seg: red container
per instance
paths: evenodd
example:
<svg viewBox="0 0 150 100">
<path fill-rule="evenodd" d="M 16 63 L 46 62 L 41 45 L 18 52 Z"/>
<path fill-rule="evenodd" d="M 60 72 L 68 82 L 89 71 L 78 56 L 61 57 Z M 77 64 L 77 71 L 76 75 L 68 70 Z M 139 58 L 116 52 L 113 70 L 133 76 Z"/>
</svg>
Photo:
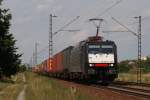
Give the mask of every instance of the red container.
<svg viewBox="0 0 150 100">
<path fill-rule="evenodd" d="M 53 60 L 52 65 L 53 63 L 52 68 L 52 72 L 55 73 L 56 73 L 57 63 L 57 57 L 56 54 L 53 58 Z"/>
<path fill-rule="evenodd" d="M 62 56 L 63 58 L 62 53 L 59 53 L 55 55 L 53 59 L 53 68 L 52 68 L 54 73 L 59 73 L 63 71 L 64 69 L 62 61 Z"/>
<path fill-rule="evenodd" d="M 52 59 L 48 58 L 50 59 L 47 59 L 47 72 L 52 72 Z"/>
</svg>

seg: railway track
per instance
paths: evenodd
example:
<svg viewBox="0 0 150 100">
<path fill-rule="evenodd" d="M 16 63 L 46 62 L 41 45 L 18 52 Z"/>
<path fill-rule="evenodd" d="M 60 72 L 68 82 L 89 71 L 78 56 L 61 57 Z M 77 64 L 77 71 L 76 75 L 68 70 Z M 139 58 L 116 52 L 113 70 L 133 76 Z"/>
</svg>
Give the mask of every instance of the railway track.
<svg viewBox="0 0 150 100">
<path fill-rule="evenodd" d="M 135 88 L 128 87 L 116 86 L 102 86 L 92 85 L 92 87 L 95 87 L 97 89 L 106 89 L 113 92 L 116 92 L 125 94 L 138 97 L 143 98 L 143 100 L 150 100 L 150 90 L 139 89 Z"/>
<path fill-rule="evenodd" d="M 149 87 L 150 89 L 150 84 L 144 83 L 131 82 L 119 81 L 114 81 L 112 84 L 125 85 L 140 86 L 145 87 Z"/>
<path fill-rule="evenodd" d="M 150 100 L 150 84 L 143 83 L 139 84 L 138 84 L 134 82 L 125 82 L 119 81 L 121 82 L 115 82 L 111 84 L 110 84 L 107 86 L 102 86 L 98 84 L 92 84 L 89 86 L 95 87 L 97 89 L 107 89 L 107 90 L 116 92 L 121 93 L 127 94 L 129 95 L 143 98 L 145 100 Z"/>
<path fill-rule="evenodd" d="M 149 100 L 150 98 L 150 89 L 134 88 L 136 87 L 127 86 L 115 85 L 112 85 L 105 87 L 110 90 L 111 89 L 113 91 L 117 91 L 122 93 L 126 93 L 127 94 L 141 97 L 145 98 Z"/>
<path fill-rule="evenodd" d="M 129 82 L 119 81 L 115 81 L 112 83 L 108 85 L 110 86 L 104 87 L 102 88 L 106 88 L 110 90 L 123 93 L 136 96 L 145 98 L 149 100 L 150 100 L 150 84 L 144 83 Z"/>
</svg>

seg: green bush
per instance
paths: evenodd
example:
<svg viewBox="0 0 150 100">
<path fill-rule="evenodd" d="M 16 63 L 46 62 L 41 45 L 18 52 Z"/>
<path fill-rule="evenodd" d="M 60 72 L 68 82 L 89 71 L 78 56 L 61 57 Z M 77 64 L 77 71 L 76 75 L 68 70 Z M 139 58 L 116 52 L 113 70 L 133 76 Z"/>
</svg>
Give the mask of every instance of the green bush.
<svg viewBox="0 0 150 100">
<path fill-rule="evenodd" d="M 123 61 L 118 64 L 119 68 L 119 72 L 121 73 L 125 73 L 129 72 L 130 69 L 129 68 L 128 61 Z"/>
<path fill-rule="evenodd" d="M 119 68 L 119 72 L 122 73 L 127 73 L 132 70 L 133 70 L 137 71 L 135 70 L 138 66 L 138 64 L 136 60 L 126 60 L 124 61 L 120 61 L 122 62 L 118 63 Z M 147 60 L 142 60 L 141 63 L 142 72 L 145 73 L 149 73 L 150 71 L 150 58 L 147 58 Z M 131 62 L 133 63 L 130 63 Z M 136 67 L 136 68 L 135 69 L 135 67 Z"/>
</svg>

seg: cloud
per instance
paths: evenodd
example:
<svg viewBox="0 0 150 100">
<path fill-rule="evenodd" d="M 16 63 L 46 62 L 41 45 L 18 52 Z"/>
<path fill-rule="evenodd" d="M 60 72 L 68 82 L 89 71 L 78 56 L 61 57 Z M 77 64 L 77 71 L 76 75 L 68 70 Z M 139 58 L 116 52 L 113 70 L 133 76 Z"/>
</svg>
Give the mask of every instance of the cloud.
<svg viewBox="0 0 150 100">
<path fill-rule="evenodd" d="M 87 38 L 88 36 L 87 32 L 85 31 L 79 31 L 81 32 L 73 33 L 76 35 L 72 36 L 71 40 L 75 43 L 76 43 Z"/>
<path fill-rule="evenodd" d="M 22 18 L 23 17 L 18 18 L 14 23 L 15 24 L 20 24 L 29 23 L 32 19 L 32 17 L 30 16 L 29 16 Z"/>
<path fill-rule="evenodd" d="M 19 51 L 23 52 L 24 54 L 25 55 L 21 58 L 26 62 L 28 62 L 32 54 L 34 49 L 34 45 L 37 41 L 41 43 L 38 48 L 39 50 L 48 45 L 49 22 L 49 15 L 50 13 L 54 14 L 58 16 L 59 17 L 54 20 L 53 21 L 53 31 L 57 30 L 75 17 L 77 16 L 81 16 L 82 17 L 70 26 L 66 28 L 69 29 L 80 29 L 81 31 L 76 33 L 62 32 L 61 32 L 56 36 L 54 38 L 54 43 L 55 53 L 62 50 L 68 46 L 73 45 L 89 36 L 94 35 L 96 31 L 94 25 L 88 22 L 88 18 L 92 18 L 97 16 L 102 13 L 105 9 L 109 7 L 117 1 L 118 0 L 4 0 L 4 4 L 5 8 L 10 8 L 13 16 L 11 31 L 15 36 L 15 37 L 18 41 L 17 44 L 19 47 Z M 128 26 L 128 22 L 133 22 L 133 16 L 137 16 L 141 15 L 142 17 L 146 16 L 150 16 L 150 5 L 149 7 L 150 1 L 148 0 L 124 0 L 120 4 L 111 9 L 103 15 L 103 17 L 107 22 L 107 24 L 104 24 L 104 29 L 102 25 L 103 30 L 125 30 L 121 26 L 115 23 L 114 22 L 110 17 L 112 16 L 119 19 L 122 23 Z M 103 35 L 107 38 L 111 40 L 113 40 L 117 43 L 118 47 L 119 54 L 118 55 L 120 59 L 124 59 L 129 58 L 132 56 L 136 57 L 136 54 L 132 53 L 136 50 L 136 39 L 132 34 L 128 33 L 112 33 L 111 32 L 109 36 L 105 33 L 101 35 Z M 143 20 L 142 25 L 142 31 L 144 36 L 143 43 L 143 48 L 147 48 L 147 51 L 143 53 L 145 54 L 143 55 L 150 54 L 148 46 L 148 44 L 150 41 L 148 37 L 150 36 L 148 33 L 150 32 L 149 28 L 147 28 L 149 25 L 149 19 L 146 20 Z M 128 27 L 136 31 L 137 29 L 137 23 L 136 25 L 130 26 Z M 130 57 L 126 54 L 123 53 L 128 49 Z M 45 54 L 47 53 L 43 53 L 43 55 Z M 130 21 L 129 19 L 130 16 Z"/>
</svg>

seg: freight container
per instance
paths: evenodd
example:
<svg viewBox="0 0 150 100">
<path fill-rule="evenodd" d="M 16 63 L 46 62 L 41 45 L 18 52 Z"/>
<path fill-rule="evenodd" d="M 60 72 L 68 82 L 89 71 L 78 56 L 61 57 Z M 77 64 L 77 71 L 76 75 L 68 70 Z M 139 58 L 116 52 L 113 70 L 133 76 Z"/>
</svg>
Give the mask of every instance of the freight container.
<svg viewBox="0 0 150 100">
<path fill-rule="evenodd" d="M 51 72 L 52 70 L 52 59 L 49 58 L 47 61 L 47 72 Z"/>
<path fill-rule="evenodd" d="M 64 69 L 64 72 L 69 72 L 70 63 L 70 59 L 71 51 L 73 48 L 73 46 L 71 46 L 62 51 L 62 61 Z"/>
<path fill-rule="evenodd" d="M 57 68 L 56 66 L 56 72 L 60 73 L 63 72 L 64 69 L 62 61 L 62 53 L 58 53 L 56 56 L 57 64 L 56 63 Z"/>
</svg>

